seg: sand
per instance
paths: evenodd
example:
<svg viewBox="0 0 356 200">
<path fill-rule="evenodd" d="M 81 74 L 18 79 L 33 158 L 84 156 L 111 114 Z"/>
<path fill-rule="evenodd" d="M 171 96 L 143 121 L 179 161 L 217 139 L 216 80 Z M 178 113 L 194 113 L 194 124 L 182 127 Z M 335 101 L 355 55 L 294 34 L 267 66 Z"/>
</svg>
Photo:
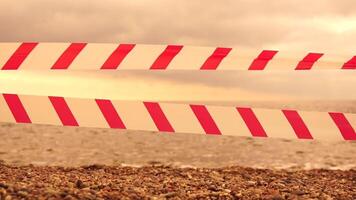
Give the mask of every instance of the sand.
<svg viewBox="0 0 356 200">
<path fill-rule="evenodd" d="M 126 131 L 92 128 L 81 128 L 26 124 L 20 124 L 16 125 L 3 122 L 0 126 L 0 159 L 9 164 L 19 165 L 64 166 L 69 167 L 94 164 L 109 165 L 142 166 L 147 164 L 158 163 L 180 167 L 215 167 L 238 166 L 275 169 L 313 169 L 317 168 L 330 169 L 351 169 L 356 167 L 356 142 L 303 141 L 279 139 L 254 139 L 243 137 L 219 136 L 187 134 L 176 134 L 136 131 Z"/>
</svg>

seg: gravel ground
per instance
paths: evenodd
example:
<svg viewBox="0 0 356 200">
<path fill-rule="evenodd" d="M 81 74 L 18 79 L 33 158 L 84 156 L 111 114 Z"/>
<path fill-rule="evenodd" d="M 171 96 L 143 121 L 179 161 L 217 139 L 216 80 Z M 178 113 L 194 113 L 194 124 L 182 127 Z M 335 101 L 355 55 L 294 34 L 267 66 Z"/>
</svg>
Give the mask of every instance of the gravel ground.
<svg viewBox="0 0 356 200">
<path fill-rule="evenodd" d="M 290 171 L 284 170 L 257 169 L 238 167 L 212 168 L 181 168 L 165 166 L 124 167 L 120 166 L 110 167 L 95 165 L 74 168 L 39 166 L 11 166 L 0 163 L 0 199 L 89 199 L 209 199 L 356 199 L 356 170 L 345 171 L 337 170 L 321 170 L 323 169 Z"/>
</svg>

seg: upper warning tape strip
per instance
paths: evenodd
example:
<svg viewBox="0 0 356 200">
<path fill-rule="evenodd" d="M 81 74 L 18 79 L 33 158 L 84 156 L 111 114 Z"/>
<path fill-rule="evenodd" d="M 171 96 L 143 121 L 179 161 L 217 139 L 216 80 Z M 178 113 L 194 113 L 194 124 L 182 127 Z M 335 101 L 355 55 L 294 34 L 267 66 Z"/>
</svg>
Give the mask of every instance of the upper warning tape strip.
<svg viewBox="0 0 356 200">
<path fill-rule="evenodd" d="M 335 69 L 350 70 L 356 70 L 356 55 L 337 56 L 322 53 L 310 52 L 306 52 L 302 54 L 283 52 L 273 50 L 245 51 L 237 49 L 218 47 L 217 48 L 174 45 L 151 45 L 129 44 L 110 44 L 88 43 L 0 43 L 0 70 L 48 69 L 55 70 L 148 70 L 313 70 Z"/>
</svg>

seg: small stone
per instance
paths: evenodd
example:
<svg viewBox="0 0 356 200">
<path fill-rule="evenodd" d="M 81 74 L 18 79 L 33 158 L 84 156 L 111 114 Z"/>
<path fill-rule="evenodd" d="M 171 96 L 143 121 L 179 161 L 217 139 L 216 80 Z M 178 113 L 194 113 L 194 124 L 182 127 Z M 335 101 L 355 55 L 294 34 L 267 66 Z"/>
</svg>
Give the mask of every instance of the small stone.
<svg viewBox="0 0 356 200">
<path fill-rule="evenodd" d="M 167 193 L 160 195 L 160 197 L 165 198 L 171 198 L 177 195 L 177 193 L 175 192 L 170 192 L 168 193 Z"/>
<path fill-rule="evenodd" d="M 229 189 L 224 189 L 224 192 L 229 193 L 231 193 L 231 190 Z"/>
<path fill-rule="evenodd" d="M 252 187 L 250 186 L 255 186 L 256 184 L 256 182 L 254 181 L 247 181 L 247 186 Z"/>
<path fill-rule="evenodd" d="M 190 179 L 192 179 L 193 178 L 191 174 L 189 173 L 187 173 L 187 177 Z"/>
<path fill-rule="evenodd" d="M 210 185 L 208 188 L 209 190 L 214 191 L 219 191 L 219 188 L 218 187 L 214 185 Z"/>
<path fill-rule="evenodd" d="M 74 197 L 70 195 L 67 195 L 62 199 L 67 200 L 74 200 L 75 198 Z"/>
<path fill-rule="evenodd" d="M 306 193 L 306 192 L 299 190 L 295 190 L 297 191 L 293 191 L 293 193 L 300 196 L 301 195 L 307 194 Z"/>
<path fill-rule="evenodd" d="M 29 194 L 25 191 L 18 191 L 17 194 L 22 197 L 26 198 L 28 195 Z"/>
<path fill-rule="evenodd" d="M 332 200 L 333 199 L 330 195 L 323 193 L 322 193 L 320 197 L 320 199 L 325 200 Z"/>
<path fill-rule="evenodd" d="M 252 190 L 254 194 L 261 195 L 264 191 L 261 189 L 257 188 Z"/>
<path fill-rule="evenodd" d="M 260 186 L 264 186 L 267 185 L 267 182 L 262 180 L 260 180 L 256 183 Z"/>
<path fill-rule="evenodd" d="M 82 191 L 85 191 L 90 192 L 92 190 L 88 187 L 84 187 L 86 188 L 82 188 Z"/>
<path fill-rule="evenodd" d="M 8 187 L 9 186 L 4 183 L 0 183 L 0 188 L 2 188 L 7 189 Z"/>
<path fill-rule="evenodd" d="M 81 189 L 86 187 L 84 183 L 83 184 L 83 180 L 82 182 L 79 178 L 76 182 L 76 187 L 80 189 Z"/>
<path fill-rule="evenodd" d="M 12 200 L 12 197 L 9 195 L 8 195 L 3 199 L 6 200 Z"/>
<path fill-rule="evenodd" d="M 284 199 L 281 195 L 277 194 L 275 195 L 271 195 L 269 199 L 274 200 L 283 200 Z"/>
<path fill-rule="evenodd" d="M 46 188 L 46 193 L 49 195 L 54 195 L 58 193 L 53 189 L 51 188 L 48 188 L 47 190 Z"/>
<path fill-rule="evenodd" d="M 7 192 L 4 188 L 0 188 L 0 200 L 2 196 L 6 196 Z"/>
</svg>

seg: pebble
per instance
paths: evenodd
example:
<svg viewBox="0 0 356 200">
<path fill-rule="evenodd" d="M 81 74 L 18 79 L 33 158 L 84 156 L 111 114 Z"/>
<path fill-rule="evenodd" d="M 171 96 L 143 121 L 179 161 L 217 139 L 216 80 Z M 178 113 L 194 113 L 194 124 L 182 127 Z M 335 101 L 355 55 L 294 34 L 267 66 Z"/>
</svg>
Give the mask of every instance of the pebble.
<svg viewBox="0 0 356 200">
<path fill-rule="evenodd" d="M 79 178 L 76 182 L 76 184 L 75 184 L 77 188 L 82 189 L 86 187 L 84 183 L 83 184 L 83 180 L 82 182 Z"/>
<path fill-rule="evenodd" d="M 256 184 L 256 182 L 254 181 L 248 181 L 246 182 L 247 186 L 252 187 L 250 186 L 255 186 Z"/>
</svg>

